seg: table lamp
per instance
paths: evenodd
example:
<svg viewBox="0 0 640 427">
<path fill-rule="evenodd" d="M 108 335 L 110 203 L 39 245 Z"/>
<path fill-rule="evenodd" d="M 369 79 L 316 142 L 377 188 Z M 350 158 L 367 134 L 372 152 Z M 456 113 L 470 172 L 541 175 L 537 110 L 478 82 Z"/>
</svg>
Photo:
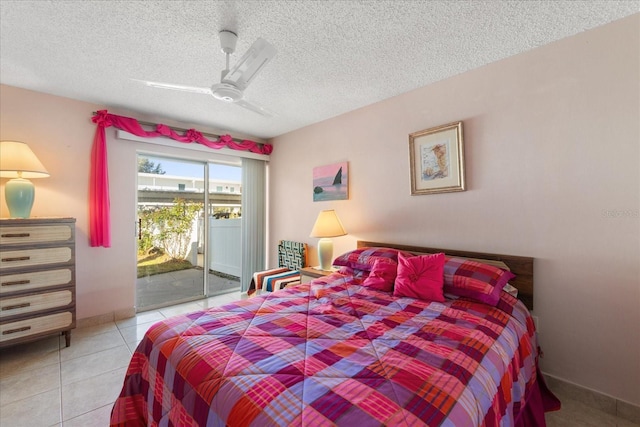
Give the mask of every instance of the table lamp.
<svg viewBox="0 0 640 427">
<path fill-rule="evenodd" d="M 320 263 L 320 268 L 323 270 L 329 270 L 331 267 L 333 251 L 333 242 L 331 238 L 334 237 L 343 236 L 347 234 L 336 213 L 335 210 L 322 210 L 319 214 L 311 232 L 310 237 L 320 237 L 318 244 L 318 255 Z"/>
<path fill-rule="evenodd" d="M 48 172 L 26 143 L 15 141 L 0 141 L 0 178 L 14 178 L 7 181 L 5 188 L 5 197 L 11 218 L 29 218 L 34 201 L 35 191 L 34 186 L 28 178 L 42 178 L 50 176 Z"/>
</svg>

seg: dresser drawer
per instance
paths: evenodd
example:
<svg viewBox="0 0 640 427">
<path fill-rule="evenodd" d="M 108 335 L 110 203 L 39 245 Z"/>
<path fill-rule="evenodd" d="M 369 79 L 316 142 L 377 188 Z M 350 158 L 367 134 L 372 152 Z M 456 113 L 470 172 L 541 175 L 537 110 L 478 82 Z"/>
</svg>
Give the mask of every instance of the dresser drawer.
<svg viewBox="0 0 640 427">
<path fill-rule="evenodd" d="M 3 251 L 0 256 L 0 271 L 12 268 L 23 267 L 27 267 L 70 262 L 72 259 L 72 251 L 70 247 L 52 247 L 54 248 L 31 249 Z"/>
<path fill-rule="evenodd" d="M 44 289 L 55 286 L 68 285 L 72 283 L 73 275 L 71 268 L 61 268 L 52 270 L 40 271 L 36 271 L 14 274 L 5 274 L 0 276 L 0 295 L 8 293 L 12 293 L 33 290 Z"/>
<path fill-rule="evenodd" d="M 72 226 L 67 225 L 48 225 L 46 226 L 18 226 L 12 227 L 4 226 L 0 226 L 0 245 L 26 244 L 30 244 L 73 241 L 73 234 Z"/>
<path fill-rule="evenodd" d="M 70 328 L 73 323 L 73 317 L 72 312 L 68 311 L 59 313 L 37 317 L 19 321 L 0 324 L 0 343 L 7 341 L 42 333 L 50 331 L 61 330 L 65 328 Z"/>
<path fill-rule="evenodd" d="M 50 309 L 63 308 L 69 306 L 73 300 L 73 293 L 69 290 L 62 290 L 52 292 L 23 296 L 11 298 L 7 298 L 0 300 L 0 319 L 22 314 L 35 312 Z"/>
</svg>

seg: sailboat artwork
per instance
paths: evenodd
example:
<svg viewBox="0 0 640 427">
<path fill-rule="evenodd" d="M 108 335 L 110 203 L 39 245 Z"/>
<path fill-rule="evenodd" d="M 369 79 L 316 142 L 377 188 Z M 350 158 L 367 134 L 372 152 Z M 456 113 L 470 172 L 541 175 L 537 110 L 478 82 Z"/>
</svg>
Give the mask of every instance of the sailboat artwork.
<svg viewBox="0 0 640 427">
<path fill-rule="evenodd" d="M 313 201 L 348 200 L 348 162 L 342 162 L 335 164 L 317 167 L 313 168 Z"/>
<path fill-rule="evenodd" d="M 333 185 L 338 185 L 342 184 L 342 166 L 338 171 L 334 178 Z"/>
</svg>

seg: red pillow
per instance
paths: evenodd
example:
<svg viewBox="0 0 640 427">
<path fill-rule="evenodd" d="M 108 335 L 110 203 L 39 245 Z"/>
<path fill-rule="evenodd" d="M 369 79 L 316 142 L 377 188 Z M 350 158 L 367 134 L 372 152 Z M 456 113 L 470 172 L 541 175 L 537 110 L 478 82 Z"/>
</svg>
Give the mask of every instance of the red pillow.
<svg viewBox="0 0 640 427">
<path fill-rule="evenodd" d="M 348 267 L 354 270 L 370 271 L 375 261 L 378 260 L 386 261 L 396 263 L 398 254 L 402 253 L 407 256 L 411 256 L 410 252 L 405 252 L 397 249 L 380 247 L 362 247 L 345 253 L 334 259 L 333 266 Z"/>
<path fill-rule="evenodd" d="M 447 257 L 445 262 L 444 271 L 444 292 L 456 296 L 469 298 L 484 303 L 495 306 L 499 303 L 501 292 L 509 280 L 516 276 L 509 271 L 503 270 L 497 267 L 464 258 L 451 257 Z"/>
<path fill-rule="evenodd" d="M 445 258 L 444 253 L 406 257 L 402 253 L 398 253 L 398 265 L 397 276 L 395 281 L 394 296 L 418 298 L 422 300 L 444 302 L 443 287 L 443 273 Z"/>
<path fill-rule="evenodd" d="M 367 278 L 361 283 L 364 286 L 387 292 L 391 292 L 393 290 L 394 282 L 396 278 L 398 265 L 394 262 L 385 260 L 376 260 Z"/>
<path fill-rule="evenodd" d="M 361 280 L 365 279 L 369 274 L 370 272 L 368 271 L 353 269 L 349 267 L 340 267 L 337 273 L 348 276 L 352 276 L 356 279 Z"/>
</svg>

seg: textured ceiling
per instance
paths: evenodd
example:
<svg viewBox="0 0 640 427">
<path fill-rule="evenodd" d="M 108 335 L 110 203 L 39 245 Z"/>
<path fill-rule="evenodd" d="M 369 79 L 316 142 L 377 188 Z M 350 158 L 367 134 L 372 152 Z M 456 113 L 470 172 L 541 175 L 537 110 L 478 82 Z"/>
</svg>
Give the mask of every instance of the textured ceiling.
<svg viewBox="0 0 640 427">
<path fill-rule="evenodd" d="M 266 138 L 276 136 L 432 83 L 638 12 L 640 1 L 346 1 L 12 1 L 0 0 L 0 83 L 137 112 L 157 120 L 168 119 Z M 231 66 L 259 36 L 274 44 L 279 52 L 247 89 L 244 97 L 268 108 L 276 115 L 268 119 L 235 105 L 229 105 L 205 95 L 150 88 L 131 80 L 138 79 L 205 87 L 218 82 L 226 61 L 220 50 L 218 32 L 225 28 L 239 35 L 236 54 L 232 55 Z"/>
</svg>

